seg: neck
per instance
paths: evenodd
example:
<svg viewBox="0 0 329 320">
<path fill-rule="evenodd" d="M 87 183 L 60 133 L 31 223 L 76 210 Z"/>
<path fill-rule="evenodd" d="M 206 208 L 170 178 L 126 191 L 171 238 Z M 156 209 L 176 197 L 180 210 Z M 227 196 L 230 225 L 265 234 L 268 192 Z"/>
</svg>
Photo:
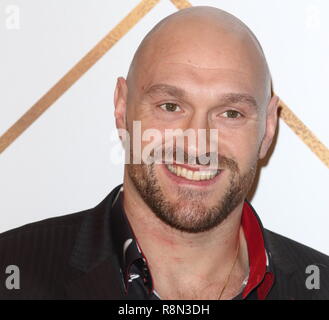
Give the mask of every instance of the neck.
<svg viewBox="0 0 329 320">
<path fill-rule="evenodd" d="M 207 292 L 211 292 L 212 285 L 214 294 L 218 293 L 218 288 L 224 284 L 227 275 L 231 269 L 232 263 L 236 256 L 238 242 L 240 245 L 240 250 L 231 276 L 237 283 L 246 276 L 248 268 L 248 257 L 246 244 L 241 226 L 241 218 L 243 203 L 239 204 L 220 225 L 208 231 L 194 234 L 180 231 L 168 226 L 159 219 L 144 202 L 135 188 L 129 180 L 124 181 L 124 207 L 127 217 L 137 239 L 139 245 L 148 262 L 155 288 L 161 296 L 171 295 L 189 288 L 188 293 L 193 285 L 197 291 L 203 288 L 207 288 Z"/>
</svg>

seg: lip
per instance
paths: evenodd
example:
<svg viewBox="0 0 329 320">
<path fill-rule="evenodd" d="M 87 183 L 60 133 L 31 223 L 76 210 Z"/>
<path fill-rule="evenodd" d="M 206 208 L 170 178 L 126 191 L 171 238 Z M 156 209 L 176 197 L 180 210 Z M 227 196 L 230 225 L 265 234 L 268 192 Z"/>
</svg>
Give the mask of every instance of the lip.
<svg viewBox="0 0 329 320">
<path fill-rule="evenodd" d="M 218 175 L 216 175 L 213 179 L 207 180 L 203 180 L 197 181 L 185 179 L 184 177 L 178 177 L 167 168 L 166 163 L 165 165 L 164 163 L 160 165 L 163 169 L 166 175 L 173 181 L 177 184 L 183 185 L 183 184 L 187 185 L 191 185 L 203 187 L 209 186 L 215 183 L 221 178 L 223 171 L 223 170 L 220 171 Z M 192 170 L 191 167 L 185 165 L 185 167 L 191 170 Z M 193 171 L 197 171 L 200 169 L 195 167 Z M 178 164 L 182 166 L 184 165 Z"/>
</svg>

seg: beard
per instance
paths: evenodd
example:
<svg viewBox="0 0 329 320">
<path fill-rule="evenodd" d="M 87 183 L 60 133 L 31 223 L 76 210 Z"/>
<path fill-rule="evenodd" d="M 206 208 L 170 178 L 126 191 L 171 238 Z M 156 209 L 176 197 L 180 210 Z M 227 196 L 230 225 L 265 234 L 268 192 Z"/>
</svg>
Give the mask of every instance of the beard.
<svg viewBox="0 0 329 320">
<path fill-rule="evenodd" d="M 126 164 L 128 174 L 138 192 L 146 204 L 159 219 L 167 225 L 178 230 L 189 233 L 197 233 L 207 231 L 221 224 L 230 214 L 244 199 L 251 187 L 254 180 L 257 167 L 257 161 L 253 164 L 245 174 L 241 174 L 237 163 L 232 159 L 221 156 L 218 162 L 221 169 L 228 169 L 230 173 L 229 178 L 229 184 L 225 191 L 223 196 L 212 206 L 207 205 L 205 200 L 208 192 L 200 190 L 194 190 L 181 186 L 177 186 L 176 197 L 177 201 L 170 201 L 163 191 L 156 176 L 154 163 L 148 165 L 144 163 L 138 164 Z"/>
</svg>

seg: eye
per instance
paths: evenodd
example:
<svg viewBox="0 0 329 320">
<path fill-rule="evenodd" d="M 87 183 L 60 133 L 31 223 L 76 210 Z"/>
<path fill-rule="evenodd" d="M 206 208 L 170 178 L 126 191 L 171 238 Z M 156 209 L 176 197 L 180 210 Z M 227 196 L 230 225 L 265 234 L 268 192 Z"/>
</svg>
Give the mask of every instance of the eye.
<svg viewBox="0 0 329 320">
<path fill-rule="evenodd" d="M 228 115 L 223 117 L 229 118 L 233 118 L 231 119 L 242 117 L 243 115 L 239 112 L 235 110 L 229 110 L 225 112 L 222 114 L 226 114 Z"/>
<path fill-rule="evenodd" d="M 181 109 L 180 108 L 177 104 L 171 103 L 165 103 L 159 106 L 162 110 L 170 112 L 178 112 L 181 110 L 177 110 L 177 108 Z"/>
</svg>

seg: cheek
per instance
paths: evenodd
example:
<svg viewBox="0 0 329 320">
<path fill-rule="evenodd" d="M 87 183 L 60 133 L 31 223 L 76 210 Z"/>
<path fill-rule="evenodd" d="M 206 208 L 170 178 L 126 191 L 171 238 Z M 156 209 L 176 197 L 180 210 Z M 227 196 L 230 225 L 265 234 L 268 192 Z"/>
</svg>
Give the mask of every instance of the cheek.
<svg viewBox="0 0 329 320">
<path fill-rule="evenodd" d="M 237 129 L 231 132 L 225 134 L 223 133 L 219 138 L 219 154 L 227 157 L 232 159 L 237 162 L 241 171 L 244 172 L 253 165 L 258 159 L 258 154 L 261 140 L 259 127 L 255 126 L 250 126 L 249 128 Z"/>
</svg>

